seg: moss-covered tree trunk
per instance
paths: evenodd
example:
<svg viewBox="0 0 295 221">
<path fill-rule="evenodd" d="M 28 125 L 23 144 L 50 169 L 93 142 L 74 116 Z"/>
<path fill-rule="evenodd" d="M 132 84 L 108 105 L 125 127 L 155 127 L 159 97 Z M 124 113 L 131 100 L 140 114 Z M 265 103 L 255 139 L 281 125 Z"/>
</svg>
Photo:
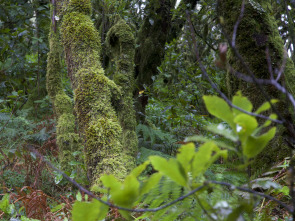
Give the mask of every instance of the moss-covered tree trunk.
<svg viewBox="0 0 295 221">
<path fill-rule="evenodd" d="M 118 118 L 120 122 L 122 129 L 122 140 L 123 148 L 129 152 L 129 154 L 135 155 L 137 151 L 138 142 L 136 133 L 135 129 L 136 125 L 135 110 L 133 104 L 133 93 L 135 81 L 134 76 L 134 66 L 135 44 L 134 36 L 130 28 L 124 20 L 120 19 L 108 32 L 106 42 L 108 54 L 111 59 L 111 63 L 115 62 L 115 73 L 113 79 L 116 84 L 120 87 L 123 94 L 122 102 L 118 111 Z"/>
<path fill-rule="evenodd" d="M 257 78 L 266 79 L 270 79 L 270 74 L 267 61 L 266 49 L 268 49 L 272 64 L 272 69 L 279 68 L 283 64 L 284 56 L 284 44 L 279 34 L 277 25 L 275 19 L 272 15 L 271 10 L 271 5 L 265 0 L 258 1 L 250 0 L 246 0 L 244 14 L 237 30 L 236 41 L 236 48 L 243 58 L 245 62 Z M 242 0 L 218 0 L 218 13 L 221 18 L 221 24 L 225 32 L 231 37 L 233 33 L 234 26 L 241 12 Z M 247 96 L 252 102 L 255 109 L 267 99 L 265 97 L 255 84 L 247 83 L 237 79 L 229 73 L 227 76 L 227 80 L 230 97 L 238 90 L 242 90 L 243 94 Z M 285 146 L 279 134 L 276 139 L 267 147 L 265 151 L 260 154 L 259 158 L 261 159 L 254 167 L 255 170 L 272 164 L 272 162 L 277 162 L 275 158 L 281 158 L 285 156 L 289 156 L 289 149 Z M 293 63 L 291 59 L 287 58 L 284 74 L 280 82 L 287 85 L 287 87 L 293 94 L 295 82 L 295 71 Z M 276 106 L 279 112 L 283 115 L 286 110 L 285 98 L 272 86 L 262 87 L 271 98 L 278 98 L 282 101 Z M 231 66 L 238 71 L 248 74 L 241 62 L 235 55 L 232 50 L 229 54 L 229 61 Z M 280 130 L 281 135 L 284 130 Z"/>
<path fill-rule="evenodd" d="M 46 85 L 48 93 L 53 105 L 56 116 L 57 122 L 56 130 L 57 138 L 57 144 L 59 148 L 59 160 L 61 164 L 62 169 L 66 171 L 70 171 L 69 162 L 73 160 L 73 152 L 79 150 L 79 135 L 75 131 L 75 118 L 73 114 L 73 107 L 71 99 L 64 91 L 62 85 L 61 58 L 62 47 L 61 47 L 59 31 L 58 25 L 59 27 L 58 21 L 54 19 L 54 14 L 56 14 L 56 5 L 52 5 L 52 11 L 51 15 L 52 19 L 51 27 L 49 37 L 49 42 L 50 52 L 48 53 L 47 64 L 47 68 Z"/>
<path fill-rule="evenodd" d="M 80 134 L 84 142 L 87 168 L 90 179 L 92 184 L 99 182 L 98 178 L 104 174 L 113 174 L 118 178 L 124 178 L 127 174 L 135 165 L 135 161 L 134 150 L 125 149 L 122 143 L 122 128 L 116 111 L 120 112 L 122 102 L 122 91 L 113 81 L 106 77 L 100 63 L 100 37 L 90 18 L 91 8 L 91 0 L 71 0 L 68 2 L 64 2 L 64 11 L 62 19 L 61 31 L 68 69 L 69 76 L 71 80 L 74 91 L 75 99 L 75 108 L 77 115 Z"/>
</svg>

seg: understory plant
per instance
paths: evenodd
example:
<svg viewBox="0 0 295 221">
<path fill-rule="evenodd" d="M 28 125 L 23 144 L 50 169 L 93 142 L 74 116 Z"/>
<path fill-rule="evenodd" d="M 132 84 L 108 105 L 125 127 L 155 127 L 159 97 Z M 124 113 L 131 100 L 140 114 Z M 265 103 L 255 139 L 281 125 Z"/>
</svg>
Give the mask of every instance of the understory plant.
<svg viewBox="0 0 295 221">
<path fill-rule="evenodd" d="M 270 127 L 272 119 L 276 119 L 276 115 L 272 114 L 259 126 L 255 115 L 268 111 L 271 106 L 269 102 L 264 103 L 253 113 L 253 107 L 250 101 L 239 92 L 233 97 L 232 102 L 238 109 L 231 108 L 224 100 L 216 96 L 203 96 L 204 101 L 209 113 L 222 120 L 220 124 L 212 126 L 208 129 L 230 140 L 226 144 L 221 142 L 198 136 L 187 138 L 188 143 L 180 147 L 177 155 L 168 159 L 160 156 L 150 156 L 147 161 L 138 166 L 127 176 L 123 182 L 111 175 L 105 175 L 100 178 L 102 186 L 93 186 L 91 190 L 105 194 L 100 199 L 93 195 L 94 199 L 90 202 L 76 201 L 73 206 L 72 215 L 72 220 L 103 220 L 108 213 L 110 207 L 116 207 L 125 219 L 130 220 L 236 220 L 243 217 L 247 220 L 253 220 L 256 215 L 254 209 L 259 201 L 256 196 L 270 197 L 252 190 L 250 185 L 249 178 L 245 177 L 236 182 L 224 182 L 224 178 L 212 180 L 213 176 L 208 175 L 214 166 L 223 168 L 226 163 L 220 164 L 228 159 L 229 153 L 231 153 L 231 157 L 238 160 L 236 171 L 243 174 L 256 156 L 263 150 L 276 133 L 276 127 Z M 152 165 L 154 172 L 149 176 L 141 177 L 148 165 Z M 268 180 L 267 185 L 275 189 L 282 188 Z M 279 200 L 280 206 L 286 205 Z M 204 143 L 196 147 L 195 143 Z M 276 100 L 271 100 L 271 103 L 276 103 Z M 236 185 L 242 185 L 246 185 L 241 187 Z"/>
</svg>

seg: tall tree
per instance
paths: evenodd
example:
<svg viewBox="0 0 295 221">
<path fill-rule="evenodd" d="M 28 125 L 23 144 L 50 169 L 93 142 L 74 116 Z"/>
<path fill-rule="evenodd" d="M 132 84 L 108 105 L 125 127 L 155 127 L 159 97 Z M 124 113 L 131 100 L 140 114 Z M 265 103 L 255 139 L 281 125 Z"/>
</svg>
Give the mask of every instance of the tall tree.
<svg viewBox="0 0 295 221">
<path fill-rule="evenodd" d="M 122 142 L 123 138 L 123 132 L 120 120 L 119 113 L 127 104 L 127 102 L 122 101 L 122 90 L 114 81 L 105 76 L 104 72 L 100 62 L 100 50 L 101 46 L 99 34 L 93 24 L 90 17 L 91 11 L 91 0 L 72 0 L 70 1 L 61 1 L 63 6 L 62 21 L 60 29 L 65 53 L 69 76 L 71 80 L 75 98 L 75 109 L 77 116 L 80 134 L 83 140 L 85 151 L 87 170 L 92 184 L 99 183 L 99 177 L 104 174 L 113 174 L 117 177 L 123 179 L 126 175 L 135 165 L 135 154 L 136 150 L 130 148 L 126 149 Z"/>
<path fill-rule="evenodd" d="M 49 46 L 50 50 L 48 54 L 47 63 L 47 79 L 46 83 L 47 91 L 53 105 L 57 121 L 56 131 L 57 137 L 57 144 L 59 148 L 59 159 L 62 169 L 66 171 L 70 171 L 69 162 L 73 161 L 73 152 L 79 150 L 80 141 L 79 136 L 76 132 L 75 119 L 73 112 L 73 106 L 71 98 L 65 93 L 62 83 L 62 69 L 61 60 L 62 48 L 60 40 L 59 27 L 59 23 L 55 20 L 55 16 L 58 14 L 56 4 L 52 4 L 51 9 L 51 24 L 49 36 Z"/>
</svg>

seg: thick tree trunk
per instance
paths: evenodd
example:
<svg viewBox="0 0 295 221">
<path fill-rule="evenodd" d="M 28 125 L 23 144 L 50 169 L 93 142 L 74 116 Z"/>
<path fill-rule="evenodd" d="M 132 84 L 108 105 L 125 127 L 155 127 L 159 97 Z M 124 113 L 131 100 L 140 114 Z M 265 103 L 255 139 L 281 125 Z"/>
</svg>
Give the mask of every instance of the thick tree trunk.
<svg viewBox="0 0 295 221">
<path fill-rule="evenodd" d="M 134 77 L 134 64 L 135 46 L 135 42 L 134 37 L 130 28 L 125 21 L 121 19 L 109 30 L 106 41 L 107 49 L 110 58 L 114 60 L 115 66 L 115 73 L 113 78 L 115 83 L 120 87 L 124 95 L 122 99 L 122 103 L 118 111 L 118 118 L 120 122 L 122 129 L 122 142 L 124 150 L 128 151 L 128 155 L 135 155 L 137 152 L 138 142 L 136 132 L 135 130 L 136 124 L 135 112 L 133 104 Z"/>
<path fill-rule="evenodd" d="M 60 42 L 59 31 L 57 22 L 52 16 L 52 20 L 51 27 L 49 37 L 49 42 L 50 52 L 48 53 L 47 64 L 47 68 L 46 85 L 49 96 L 53 104 L 57 120 L 56 132 L 57 136 L 57 144 L 59 148 L 59 160 L 61 164 L 62 169 L 66 171 L 70 171 L 70 167 L 69 162 L 74 160 L 72 153 L 78 150 L 80 143 L 79 135 L 75 131 L 75 118 L 73 114 L 73 107 L 72 102 L 69 96 L 65 94 L 62 86 L 61 65 L 61 56 L 62 48 Z M 52 7 L 53 9 L 51 14 L 56 11 L 54 4 Z"/>
<path fill-rule="evenodd" d="M 114 82 L 105 76 L 100 61 L 100 38 L 99 34 L 96 30 L 90 17 L 91 9 L 91 0 L 72 0 L 66 5 L 62 20 L 61 31 L 68 69 L 68 70 L 75 96 L 75 108 L 78 120 L 80 134 L 84 141 L 87 169 L 92 184 L 99 183 L 99 178 L 104 174 L 114 174 L 118 179 L 123 179 L 127 174 L 135 165 L 134 151 L 130 155 L 130 151 L 125 149 L 122 144 L 122 129 L 115 108 L 120 108 L 122 91 Z"/>
<path fill-rule="evenodd" d="M 284 56 L 284 44 L 279 34 L 277 25 L 274 18 L 271 14 L 271 5 L 266 1 L 260 1 L 246 0 L 244 14 L 237 30 L 236 41 L 236 48 L 241 55 L 248 66 L 257 78 L 266 79 L 270 79 L 270 74 L 267 60 L 266 49 L 268 49 L 272 64 L 272 69 L 279 68 L 283 64 Z M 223 29 L 230 36 L 232 36 L 235 24 L 241 12 L 242 0 L 218 0 L 218 11 Z M 260 161 L 254 165 L 254 169 L 260 169 L 269 166 L 273 162 L 277 162 L 276 158 L 282 158 L 290 155 L 290 151 L 283 143 L 281 136 L 284 131 L 281 129 L 276 139 L 259 155 Z M 230 97 L 238 90 L 242 90 L 243 94 L 251 100 L 255 108 L 262 104 L 266 99 L 256 85 L 248 83 L 238 80 L 228 72 L 227 78 L 229 93 Z M 284 74 L 280 82 L 287 85 L 290 92 L 293 93 L 295 84 L 295 72 L 294 65 L 291 59 L 287 58 Z M 272 86 L 267 86 L 263 88 L 271 98 L 277 98 L 281 99 L 280 103 L 276 106 L 279 112 L 284 116 L 284 113 L 287 109 L 284 97 Z M 247 73 L 240 60 L 235 56 L 233 50 L 228 55 L 230 65 L 235 69 L 240 72 L 247 74 Z"/>
</svg>

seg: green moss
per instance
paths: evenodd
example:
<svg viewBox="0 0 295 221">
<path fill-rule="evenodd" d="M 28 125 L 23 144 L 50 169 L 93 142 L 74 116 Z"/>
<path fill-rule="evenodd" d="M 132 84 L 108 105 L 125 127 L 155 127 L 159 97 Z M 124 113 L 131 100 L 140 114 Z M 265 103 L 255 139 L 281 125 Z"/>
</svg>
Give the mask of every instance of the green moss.
<svg viewBox="0 0 295 221">
<path fill-rule="evenodd" d="M 135 112 L 133 104 L 134 76 L 134 64 L 135 46 L 135 42 L 134 37 L 130 28 L 125 22 L 124 20 L 119 20 L 108 32 L 106 41 L 107 49 L 109 53 L 109 57 L 114 61 L 115 70 L 114 79 L 115 83 L 121 88 L 124 95 L 122 102 L 120 106 L 117 111 L 119 120 L 123 131 L 122 134 L 122 142 L 124 150 L 128 152 L 128 155 L 134 156 L 137 154 L 137 150 L 138 142 L 136 132 L 135 133 L 136 121 Z M 135 161 L 131 162 L 135 164 Z"/>
<path fill-rule="evenodd" d="M 89 16 L 89 14 L 90 16 L 92 11 L 91 0 L 70 0 L 68 6 L 68 11 L 73 11 L 81 13 Z"/>
<path fill-rule="evenodd" d="M 86 1 L 81 1 L 81 6 L 75 7 L 70 6 L 71 9 L 64 15 L 61 30 L 68 68 L 68 72 L 74 89 L 74 100 L 76 113 L 79 126 L 79 130 L 85 146 L 85 159 L 89 176 L 91 180 L 92 185 L 99 183 L 99 178 L 104 174 L 113 174 L 120 179 L 123 179 L 134 166 L 134 156 L 124 149 L 122 142 L 122 129 L 116 111 L 122 104 L 122 92 L 121 88 L 117 86 L 115 82 L 106 77 L 100 63 L 100 39 L 99 34 L 94 27 L 90 18 L 82 9 L 84 4 L 88 8 Z"/>
<path fill-rule="evenodd" d="M 54 107 L 57 120 L 56 132 L 57 136 L 57 144 L 59 148 L 59 160 L 61 164 L 62 169 L 66 171 L 71 171 L 71 168 L 68 163 L 73 160 L 73 152 L 78 150 L 80 145 L 80 141 L 79 136 L 75 131 L 75 118 L 73 114 L 73 107 L 72 102 L 69 96 L 67 96 L 63 90 L 62 84 L 61 73 L 61 64 L 60 59 L 61 50 L 60 39 L 58 25 L 57 23 L 57 29 L 55 33 L 54 30 L 53 25 L 51 25 L 51 30 L 49 36 L 50 51 L 48 54 L 47 72 L 46 79 L 47 79 L 46 84 L 48 94 L 52 102 Z"/>
</svg>

